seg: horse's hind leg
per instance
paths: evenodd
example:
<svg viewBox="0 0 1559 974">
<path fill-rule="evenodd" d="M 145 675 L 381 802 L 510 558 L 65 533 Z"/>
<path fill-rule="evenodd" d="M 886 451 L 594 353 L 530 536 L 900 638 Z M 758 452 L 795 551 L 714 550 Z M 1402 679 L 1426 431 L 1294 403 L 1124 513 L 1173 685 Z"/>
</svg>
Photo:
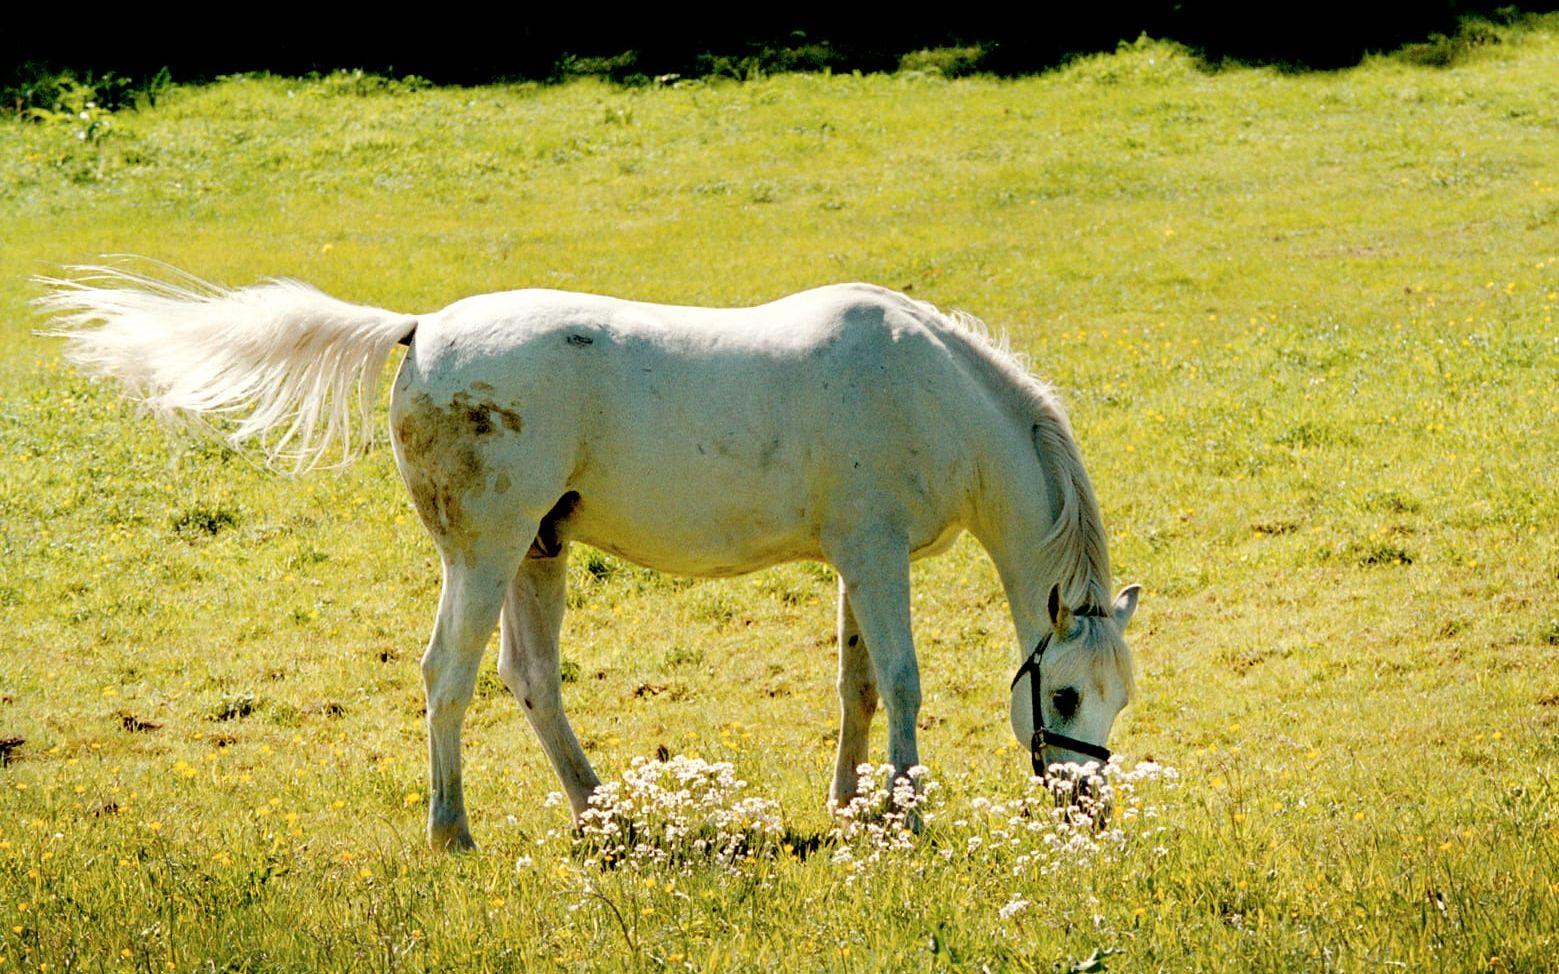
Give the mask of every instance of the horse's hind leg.
<svg viewBox="0 0 1559 974">
<path fill-rule="evenodd" d="M 872 661 L 851 607 L 842 575 L 839 586 L 838 620 L 839 673 L 837 687 L 840 700 L 841 716 L 835 774 L 829 797 L 836 806 L 846 806 L 857 792 L 857 767 L 866 761 L 869 728 L 878 705 L 878 695 Z"/>
<path fill-rule="evenodd" d="M 487 551 L 444 557 L 444 579 L 433 633 L 421 663 L 426 691 L 430 762 L 430 800 L 428 840 L 433 849 L 465 849 L 474 847 L 463 801 L 461 762 L 461 727 L 471 699 L 481 656 L 498 617 L 520 553 Z"/>
<path fill-rule="evenodd" d="M 548 758 L 561 781 L 576 817 L 588 808 L 589 796 L 600 783 L 579 743 L 562 707 L 559 643 L 565 605 L 567 544 L 547 545 L 539 541 L 514 576 L 503 604 L 498 674 L 521 705 Z"/>
</svg>

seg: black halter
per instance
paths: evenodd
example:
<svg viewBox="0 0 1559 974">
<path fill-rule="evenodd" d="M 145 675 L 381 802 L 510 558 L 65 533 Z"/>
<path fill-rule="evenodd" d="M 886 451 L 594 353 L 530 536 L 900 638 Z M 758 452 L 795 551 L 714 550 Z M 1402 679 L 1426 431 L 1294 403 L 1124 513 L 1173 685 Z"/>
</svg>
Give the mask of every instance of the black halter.
<svg viewBox="0 0 1559 974">
<path fill-rule="evenodd" d="M 1041 670 L 1042 658 L 1052 639 L 1054 633 L 1047 633 L 1019 668 L 1011 683 L 1012 688 L 1026 673 L 1031 674 L 1031 694 L 1034 729 L 1030 742 L 1032 768 L 1035 775 L 1045 776 L 1046 768 L 1043 753 L 1045 746 L 1056 746 L 1096 759 L 1102 763 L 1109 761 L 1112 752 L 1107 748 L 1048 730 L 1044 727 Z M 1102 611 L 1082 611 L 1077 615 L 1102 617 L 1106 614 Z"/>
</svg>

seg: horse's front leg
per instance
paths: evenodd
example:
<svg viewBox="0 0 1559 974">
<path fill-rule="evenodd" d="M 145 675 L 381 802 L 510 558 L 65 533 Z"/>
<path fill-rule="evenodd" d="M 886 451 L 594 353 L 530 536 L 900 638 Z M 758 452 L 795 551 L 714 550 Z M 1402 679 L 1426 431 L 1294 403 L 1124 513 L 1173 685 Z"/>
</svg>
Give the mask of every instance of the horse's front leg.
<svg viewBox="0 0 1559 974">
<path fill-rule="evenodd" d="M 901 532 L 885 526 L 853 530 L 846 536 L 824 539 L 825 552 L 840 574 L 843 591 L 872 665 L 888 718 L 888 759 L 898 776 L 919 763 L 915 726 L 922 697 L 910 622 L 909 547 Z"/>
<path fill-rule="evenodd" d="M 430 763 L 429 844 L 436 850 L 474 848 L 463 799 L 461 760 L 461 729 L 473 692 L 481 656 L 499 614 L 513 569 L 513 560 L 496 556 L 484 557 L 464 553 L 445 556 L 443 585 L 433 633 L 421 663 L 426 691 Z"/>
<path fill-rule="evenodd" d="M 838 630 L 839 668 L 837 685 L 841 714 L 835 772 L 829 798 L 835 807 L 844 807 L 856 795 L 858 780 L 857 768 L 867 760 L 869 728 L 878 705 L 878 692 L 872 661 L 851 608 L 844 581 L 841 575 L 838 605 Z"/>
<path fill-rule="evenodd" d="M 567 546 L 552 557 L 526 557 L 513 580 L 503 605 L 498 675 L 518 700 L 563 786 L 576 818 L 587 809 L 590 795 L 600 783 L 565 714 L 562 706 L 559 643 L 565 606 Z"/>
</svg>

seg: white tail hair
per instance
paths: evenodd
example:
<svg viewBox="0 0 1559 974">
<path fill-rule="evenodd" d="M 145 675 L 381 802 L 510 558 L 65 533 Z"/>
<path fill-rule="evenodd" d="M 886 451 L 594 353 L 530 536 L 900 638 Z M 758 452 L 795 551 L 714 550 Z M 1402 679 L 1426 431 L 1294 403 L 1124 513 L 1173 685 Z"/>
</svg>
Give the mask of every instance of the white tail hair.
<svg viewBox="0 0 1559 974">
<path fill-rule="evenodd" d="M 416 317 L 340 301 L 298 281 L 275 279 L 241 289 L 225 289 L 168 267 L 174 282 L 114 267 L 69 267 L 72 277 L 36 279 L 51 290 L 35 303 L 54 315 L 55 327 L 43 333 L 68 340 L 67 358 L 92 376 L 113 378 L 166 423 L 190 423 L 224 440 L 243 454 L 252 443 L 263 454 L 266 465 L 299 473 L 317 467 L 339 441 L 343 466 L 373 441 L 372 411 L 382 370 L 393 347 L 414 331 Z"/>
</svg>

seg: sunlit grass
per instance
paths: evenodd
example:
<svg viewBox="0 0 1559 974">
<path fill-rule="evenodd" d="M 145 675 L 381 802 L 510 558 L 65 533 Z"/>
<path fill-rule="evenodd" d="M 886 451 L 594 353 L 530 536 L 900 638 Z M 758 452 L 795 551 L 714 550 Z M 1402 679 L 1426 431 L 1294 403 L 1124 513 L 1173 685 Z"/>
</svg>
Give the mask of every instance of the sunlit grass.
<svg viewBox="0 0 1559 974">
<path fill-rule="evenodd" d="M 352 96 L 333 83 L 252 78 L 184 91 L 86 141 L 67 126 L 0 125 L 0 472 L 0 738 L 26 738 L 0 773 L 0 969 L 676 967 L 1064 969 L 1096 952 L 1117 969 L 1539 968 L 1559 950 L 1556 801 L 1559 377 L 1559 174 L 1554 161 L 1559 39 L 1539 28 L 1443 72 L 1383 60 L 1337 74 L 1205 73 L 1169 47 L 1146 46 L 1024 81 L 812 76 L 634 91 L 587 83 Z M 73 376 L 35 328 L 28 276 L 115 251 L 148 254 L 230 284 L 292 274 L 346 298 L 414 312 L 499 287 L 554 286 L 689 303 L 750 303 L 830 280 L 869 279 L 1003 326 L 1065 395 L 1105 511 L 1118 580 L 1147 586 L 1134 629 L 1142 695 L 1120 720 L 1111 747 L 1178 767 L 1183 784 L 1159 804 L 1162 839 L 1056 876 L 941 852 L 938 840 L 857 882 L 827 855 L 763 857 L 750 870 L 589 874 L 566 842 L 536 843 L 568 822 L 544 797 L 557 785 L 489 659 L 467 724 L 468 798 L 481 854 L 449 860 L 422 851 L 425 753 L 417 663 L 437 592 L 437 562 L 383 449 L 342 475 L 283 481 L 213 447 L 171 440 L 113 394 Z M 565 640 L 566 704 L 603 777 L 658 749 L 732 762 L 752 794 L 779 801 L 792 837 L 822 836 L 835 725 L 832 574 L 817 565 L 784 566 L 748 579 L 694 584 L 576 551 Z M 1028 763 L 1005 726 L 1012 632 L 995 575 L 974 544 L 916 566 L 916 628 L 926 686 L 921 749 L 950 805 L 1015 798 Z"/>
</svg>

